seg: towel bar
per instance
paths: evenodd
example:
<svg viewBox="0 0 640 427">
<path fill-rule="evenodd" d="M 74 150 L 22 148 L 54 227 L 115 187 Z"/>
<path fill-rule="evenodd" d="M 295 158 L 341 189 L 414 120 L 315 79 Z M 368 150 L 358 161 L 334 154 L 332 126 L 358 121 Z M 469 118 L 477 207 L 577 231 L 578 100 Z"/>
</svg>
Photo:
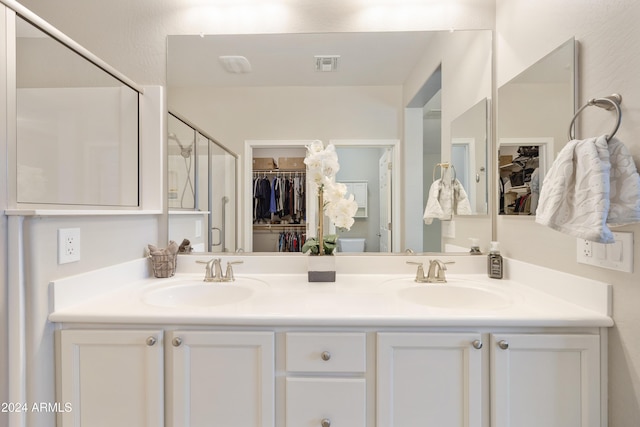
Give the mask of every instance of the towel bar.
<svg viewBox="0 0 640 427">
<path fill-rule="evenodd" d="M 574 114 L 569 127 L 569 137 L 571 140 L 575 139 L 575 134 L 574 129 L 575 121 L 578 116 L 586 107 L 594 105 L 607 110 L 611 110 L 615 109 L 617 113 L 617 120 L 615 126 L 609 135 L 605 135 L 608 142 L 615 134 L 620 126 L 622 112 L 621 114 L 620 104 L 622 101 L 622 95 L 615 93 L 613 95 L 600 98 L 595 98 L 591 99 Z"/>
<path fill-rule="evenodd" d="M 451 168 L 450 169 L 452 172 L 451 183 L 455 182 L 456 178 L 456 173 L 455 168 L 453 164 L 447 163 L 437 163 L 434 167 L 433 169 L 432 176 L 434 183 L 436 180 L 436 172 L 439 167 L 440 169 L 440 179 L 443 179 L 445 175 L 447 169 Z"/>
</svg>

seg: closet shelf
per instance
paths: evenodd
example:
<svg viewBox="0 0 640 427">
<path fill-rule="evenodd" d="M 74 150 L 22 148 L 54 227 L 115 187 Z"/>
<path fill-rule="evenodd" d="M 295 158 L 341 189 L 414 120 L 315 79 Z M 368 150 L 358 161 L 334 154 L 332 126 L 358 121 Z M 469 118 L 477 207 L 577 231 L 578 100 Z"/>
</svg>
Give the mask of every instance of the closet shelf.
<svg viewBox="0 0 640 427">
<path fill-rule="evenodd" d="M 304 173 L 307 171 L 304 169 L 254 169 L 252 171 L 255 173 L 278 174 L 276 173 Z"/>
<path fill-rule="evenodd" d="M 531 192 L 530 186 L 526 184 L 525 185 L 513 187 L 509 188 L 506 192 L 519 193 L 527 193 Z"/>
<path fill-rule="evenodd" d="M 298 229 L 302 229 L 306 228 L 306 224 L 253 224 L 253 228 L 257 230 L 262 229 L 266 230 L 273 229 L 289 229 L 293 228 Z"/>
</svg>

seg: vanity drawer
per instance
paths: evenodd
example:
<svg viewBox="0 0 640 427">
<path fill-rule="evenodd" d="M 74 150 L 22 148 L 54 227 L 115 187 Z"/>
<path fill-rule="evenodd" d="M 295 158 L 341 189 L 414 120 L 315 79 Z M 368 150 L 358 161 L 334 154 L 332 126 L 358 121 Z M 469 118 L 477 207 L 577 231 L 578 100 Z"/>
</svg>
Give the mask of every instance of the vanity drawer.
<svg viewBox="0 0 640 427">
<path fill-rule="evenodd" d="M 365 372 L 366 366 L 366 333 L 291 333 L 286 333 L 286 371 L 291 372 Z"/>
<path fill-rule="evenodd" d="M 364 379 L 332 378 L 286 378 L 286 427 L 310 426 L 353 427 L 364 427 L 366 423 L 366 388 Z"/>
</svg>

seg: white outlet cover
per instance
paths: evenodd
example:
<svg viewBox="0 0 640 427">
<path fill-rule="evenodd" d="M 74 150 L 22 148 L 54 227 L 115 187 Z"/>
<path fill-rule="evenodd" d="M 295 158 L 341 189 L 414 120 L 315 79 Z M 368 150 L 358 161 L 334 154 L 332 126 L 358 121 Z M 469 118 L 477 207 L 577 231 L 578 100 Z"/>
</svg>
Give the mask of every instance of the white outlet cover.
<svg viewBox="0 0 640 427">
<path fill-rule="evenodd" d="M 80 261 L 80 228 L 68 228 L 66 229 L 58 229 L 58 264 L 62 264 Z"/>
<path fill-rule="evenodd" d="M 632 273 L 634 256 L 633 251 L 634 245 L 632 232 L 613 232 L 615 243 L 611 244 L 604 244 L 593 242 L 589 242 L 583 239 L 577 238 L 577 262 L 581 263 L 609 269 Z"/>
</svg>

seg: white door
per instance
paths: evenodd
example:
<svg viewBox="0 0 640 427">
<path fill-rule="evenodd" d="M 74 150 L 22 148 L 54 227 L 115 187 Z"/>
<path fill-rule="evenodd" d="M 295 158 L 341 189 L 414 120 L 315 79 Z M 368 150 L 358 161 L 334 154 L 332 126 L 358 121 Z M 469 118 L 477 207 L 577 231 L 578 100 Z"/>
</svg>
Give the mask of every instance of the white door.
<svg viewBox="0 0 640 427">
<path fill-rule="evenodd" d="M 481 427 L 488 416 L 482 405 L 483 384 L 482 379 L 482 361 L 484 352 L 480 334 L 472 333 L 453 333 L 447 334 L 425 333 L 379 333 L 377 355 L 377 425 L 388 427 L 417 427 L 436 426 L 459 427 Z"/>
<path fill-rule="evenodd" d="M 164 388 L 163 383 L 164 373 L 162 331 L 156 330 L 61 330 L 57 336 L 60 353 L 58 361 L 59 395 L 57 400 L 63 404 L 70 404 L 70 411 L 62 407 L 59 416 L 59 425 L 63 427 L 102 427 L 125 426 L 158 427 L 164 426 Z"/>
<path fill-rule="evenodd" d="M 274 427 L 274 334 L 270 332 L 175 331 L 167 335 L 167 340 L 169 348 L 167 373 L 168 426 L 176 427 L 223 426 L 262 427 Z"/>
<path fill-rule="evenodd" d="M 391 252 L 393 248 L 391 247 L 392 237 L 392 217 L 391 213 L 392 205 L 392 163 L 391 150 L 387 149 L 379 161 L 379 200 L 380 208 L 379 242 L 380 252 Z"/>
<path fill-rule="evenodd" d="M 571 335 L 499 334 L 491 337 L 492 407 L 493 427 L 597 427 L 601 426 L 600 411 L 600 362 L 599 335 Z"/>
</svg>

